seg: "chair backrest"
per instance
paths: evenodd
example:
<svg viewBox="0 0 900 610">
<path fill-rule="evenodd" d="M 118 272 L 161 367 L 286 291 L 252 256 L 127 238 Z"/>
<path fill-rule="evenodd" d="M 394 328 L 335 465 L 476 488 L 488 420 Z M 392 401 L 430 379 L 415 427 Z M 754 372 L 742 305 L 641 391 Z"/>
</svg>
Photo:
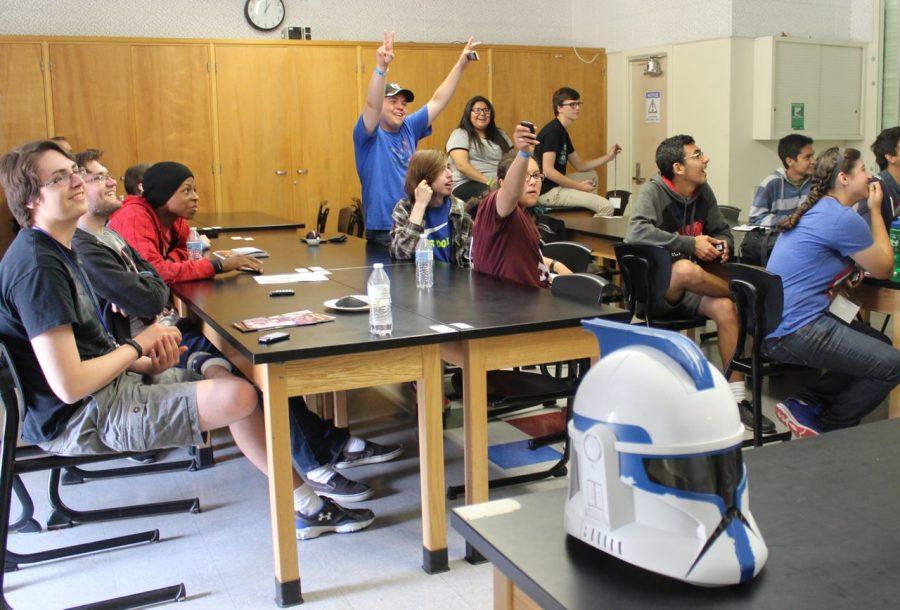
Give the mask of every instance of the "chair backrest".
<svg viewBox="0 0 900 610">
<path fill-rule="evenodd" d="M 316 229 L 321 236 L 326 232 L 327 220 L 330 213 L 330 208 L 327 207 L 327 199 L 320 202 L 317 215 L 317 227 Z"/>
<path fill-rule="evenodd" d="M 736 304 L 741 324 L 752 336 L 761 338 L 767 336 L 780 324 L 783 312 L 783 287 L 781 277 L 759 267 L 737 263 L 729 263 L 727 266 L 729 274 L 729 286 Z"/>
<path fill-rule="evenodd" d="M 589 265 L 593 260 L 592 252 L 591 248 L 583 244 L 572 241 L 556 241 L 542 245 L 542 252 L 544 256 L 561 262 L 574 273 L 582 273 L 587 271 Z"/>
<path fill-rule="evenodd" d="M 634 314 L 639 305 L 643 308 L 642 315 L 649 311 L 649 305 L 662 298 L 668 288 L 671 277 L 671 255 L 669 250 L 660 246 L 637 245 L 624 243 L 615 244 L 614 249 L 617 260 L 621 268 L 625 288 L 627 308 Z"/>
<path fill-rule="evenodd" d="M 600 304 L 605 291 L 610 284 L 609 281 L 596 275 L 587 273 L 575 273 L 556 276 L 551 284 L 551 292 L 556 295 L 563 295 L 590 304 Z"/>
<path fill-rule="evenodd" d="M 728 205 L 718 205 L 718 207 L 727 222 L 732 226 L 736 226 L 740 222 L 739 217 L 741 209 L 737 207 Z"/>
<path fill-rule="evenodd" d="M 353 205 L 344 207 L 339 211 L 338 224 L 338 230 L 339 232 L 358 237 L 362 237 L 364 233 L 364 221 L 361 206 L 361 202 L 355 197 Z"/>
</svg>

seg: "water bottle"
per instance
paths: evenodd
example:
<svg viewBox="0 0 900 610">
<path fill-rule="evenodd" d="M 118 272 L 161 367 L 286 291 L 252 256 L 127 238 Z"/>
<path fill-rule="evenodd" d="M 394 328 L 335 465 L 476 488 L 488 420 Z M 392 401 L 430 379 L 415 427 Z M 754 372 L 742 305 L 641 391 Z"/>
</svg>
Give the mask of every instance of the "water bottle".
<svg viewBox="0 0 900 610">
<path fill-rule="evenodd" d="M 203 258 L 203 243 L 199 234 L 196 228 L 191 228 L 186 245 L 188 253 L 188 260 L 199 260 Z"/>
<path fill-rule="evenodd" d="M 374 269 L 367 282 L 367 294 L 370 306 L 369 316 L 370 333 L 379 336 L 389 335 L 392 331 L 392 320 L 390 286 L 390 281 L 383 268 L 383 263 L 374 263 Z"/>
<path fill-rule="evenodd" d="M 890 241 L 893 249 L 894 257 L 894 271 L 891 280 L 900 283 L 900 219 L 898 219 L 893 221 L 890 228 Z"/>
<path fill-rule="evenodd" d="M 429 288 L 433 286 L 433 251 L 429 240 L 424 233 L 419 238 L 415 252 L 416 268 L 416 281 L 418 289 Z"/>
</svg>

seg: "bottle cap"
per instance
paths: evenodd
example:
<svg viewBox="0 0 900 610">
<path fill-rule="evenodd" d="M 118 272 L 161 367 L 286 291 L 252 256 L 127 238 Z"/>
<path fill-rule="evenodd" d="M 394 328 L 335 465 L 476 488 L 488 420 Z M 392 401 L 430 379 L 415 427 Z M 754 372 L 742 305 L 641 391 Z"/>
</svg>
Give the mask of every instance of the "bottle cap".
<svg viewBox="0 0 900 610">
<path fill-rule="evenodd" d="M 373 267 L 376 269 L 380 269 L 383 268 L 383 263 L 374 263 Z"/>
</svg>

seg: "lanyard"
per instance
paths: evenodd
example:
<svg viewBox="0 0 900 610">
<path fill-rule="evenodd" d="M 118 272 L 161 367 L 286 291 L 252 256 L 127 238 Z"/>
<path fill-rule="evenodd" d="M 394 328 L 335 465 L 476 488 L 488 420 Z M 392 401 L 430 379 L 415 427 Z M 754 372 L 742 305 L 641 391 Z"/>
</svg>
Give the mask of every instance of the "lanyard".
<svg viewBox="0 0 900 610">
<path fill-rule="evenodd" d="M 108 340 L 113 346 L 118 347 L 119 345 L 115 340 L 108 327 L 104 318 L 96 296 L 88 279 L 83 272 L 80 265 L 70 257 L 67 251 L 59 242 L 43 229 L 38 227 L 32 229 L 46 235 L 68 263 L 66 267 L 71 270 L 73 269 L 79 278 L 72 277 L 72 279 L 80 282 L 83 288 L 88 295 L 95 310 L 95 312 L 106 334 Z"/>
</svg>

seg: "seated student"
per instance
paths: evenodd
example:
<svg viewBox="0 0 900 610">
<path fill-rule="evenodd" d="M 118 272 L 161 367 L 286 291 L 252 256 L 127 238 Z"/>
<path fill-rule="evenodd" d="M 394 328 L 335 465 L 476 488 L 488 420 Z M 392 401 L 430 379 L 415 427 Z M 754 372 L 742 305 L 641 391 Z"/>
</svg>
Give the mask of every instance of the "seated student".
<svg viewBox="0 0 900 610">
<path fill-rule="evenodd" d="M 877 182 L 869 183 L 870 176 L 857 150 L 832 147 L 818 157 L 810 195 L 794 214 L 780 225 L 782 232 L 766 269 L 781 276 L 784 288 L 784 311 L 781 323 L 765 340 L 763 348 L 774 359 L 825 370 L 817 382 L 796 397 L 788 398 L 776 406 L 776 415 L 796 436 L 805 437 L 836 429 L 854 426 L 881 403 L 900 380 L 900 354 L 881 333 L 852 318 L 849 322 L 831 312 L 830 303 L 836 279 L 844 277 L 857 265 L 877 278 L 889 278 L 893 271 L 893 253 L 881 214 L 871 214 L 871 231 L 863 219 L 848 208 L 867 197 L 874 210 L 882 203 L 881 185 Z"/>
<path fill-rule="evenodd" d="M 881 183 L 883 198 L 881 209 L 885 225 L 889 231 L 891 222 L 900 215 L 900 127 L 892 127 L 882 131 L 870 147 L 875 156 L 881 172 L 875 176 Z"/>
<path fill-rule="evenodd" d="M 445 148 L 450 155 L 453 174 L 453 195 L 466 202 L 475 196 L 480 200 L 497 181 L 497 166 L 501 158 L 511 147 L 511 142 L 505 132 L 496 126 L 494 109 L 490 101 L 482 96 L 475 96 L 467 102 L 457 128 L 451 133 Z"/>
<path fill-rule="evenodd" d="M 632 209 L 629 227 L 625 241 L 632 244 L 661 246 L 670 250 L 672 257 L 672 274 L 668 289 L 663 300 L 651 306 L 653 315 L 684 317 L 699 314 L 710 318 L 716 323 L 720 355 L 723 363 L 729 363 L 737 346 L 738 322 L 736 308 L 731 299 L 724 264 L 730 259 L 733 248 L 733 237 L 728 224 L 719 210 L 715 196 L 707 181 L 706 169 L 710 159 L 696 145 L 692 136 L 678 135 L 665 139 L 656 149 L 656 162 L 660 173 L 641 188 Z M 753 407 L 746 398 L 743 374 L 733 373 L 730 385 L 746 429 L 753 430 Z M 775 432 L 774 423 L 763 415 L 762 428 L 764 433 Z"/>
<path fill-rule="evenodd" d="M 143 178 L 147 171 L 152 165 L 148 163 L 140 163 L 126 169 L 123 178 L 123 183 L 126 193 L 126 199 L 130 196 L 139 196 L 143 194 Z"/>
<path fill-rule="evenodd" d="M 765 178 L 757 188 L 751 207 L 748 224 L 766 228 L 747 232 L 741 248 L 741 261 L 748 264 L 765 265 L 771 252 L 778 235 L 776 226 L 795 212 L 798 206 L 807 198 L 811 184 L 810 178 L 815 168 L 815 161 L 812 138 L 799 134 L 790 134 L 780 140 L 778 146 L 778 155 L 784 167 Z"/>
<path fill-rule="evenodd" d="M 514 133 L 514 150 L 509 151 L 502 159 L 498 166 L 498 180 L 501 187 L 487 195 L 480 203 L 473 229 L 472 253 L 473 267 L 476 271 L 521 284 L 545 288 L 549 287 L 550 273 L 567 274 L 571 272 L 563 263 L 542 256 L 540 248 L 540 237 L 532 209 L 537 203 L 542 177 L 536 161 L 531 155 L 538 141 L 528 128 L 518 124 Z"/>
<path fill-rule="evenodd" d="M 463 201 L 451 195 L 451 174 L 446 153 L 436 150 L 424 150 L 414 154 L 410 160 L 404 187 L 407 196 L 397 203 L 392 213 L 391 243 L 390 252 L 392 257 L 399 260 L 413 259 L 419 238 L 424 232 L 432 246 L 435 260 L 451 262 L 461 267 L 468 267 L 472 224 L 472 220 L 465 210 Z"/>
<path fill-rule="evenodd" d="M 616 144 L 611 147 L 606 155 L 589 160 L 582 160 L 575 150 L 567 131 L 579 118 L 583 103 L 577 90 L 564 86 L 553 93 L 553 107 L 555 118 L 542 128 L 538 136 L 538 143 L 535 155 L 545 176 L 541 188 L 539 203 L 549 207 L 575 207 L 586 208 L 594 212 L 596 216 L 611 216 L 614 210 L 613 205 L 606 199 L 596 193 L 597 177 L 595 173 L 589 180 L 580 175 L 577 180 L 566 176 L 567 163 L 572 165 L 576 172 L 589 172 L 610 162 L 621 152 L 621 147 Z"/>
<path fill-rule="evenodd" d="M 193 175 L 189 168 L 177 162 L 161 162 L 153 165 L 146 172 L 142 180 L 143 194 L 127 196 L 121 208 L 110 217 L 109 226 L 124 238 L 152 265 L 167 283 L 210 278 L 217 274 L 238 269 L 256 271 L 262 271 L 262 264 L 255 257 L 238 255 L 224 259 L 211 259 L 189 260 L 187 249 L 187 241 L 190 230 L 187 220 L 192 219 L 198 210 L 198 196 Z"/>
<path fill-rule="evenodd" d="M 136 451 L 201 444 L 201 432 L 228 425 L 236 444 L 253 465 L 265 474 L 267 467 L 263 417 L 253 385 L 230 375 L 205 379 L 191 371 L 177 368 L 180 333 L 176 327 L 154 324 L 120 345 L 113 340 L 99 310 L 98 302 L 71 246 L 79 218 L 86 212 L 84 172 L 56 142 L 45 140 L 26 144 L 0 157 L 0 181 L 11 211 L 23 227 L 0 262 L 0 339 L 6 343 L 23 382 L 25 409 L 22 437 L 49 452 L 68 455 Z M 324 532 L 347 533 L 367 527 L 375 518 L 370 510 L 348 510 L 319 497 L 293 472 L 296 529 L 298 538 L 313 538 Z"/>
<path fill-rule="evenodd" d="M 102 151 L 90 149 L 76 155 L 76 164 L 87 170 L 85 189 L 88 210 L 79 220 L 73 244 L 97 296 L 104 318 L 115 340 L 121 342 L 139 333 L 163 316 L 171 323 L 176 323 L 182 334 L 182 345 L 187 348 L 179 364 L 207 376 L 210 370 L 221 367 L 218 377 L 231 376 L 231 366 L 189 320 L 179 319 L 172 309 L 168 286 L 149 263 L 114 230 L 105 225 L 110 217 L 122 205 L 116 196 L 116 182 L 100 162 Z M 337 428 L 310 411 L 301 397 L 290 400 L 291 445 L 294 459 L 315 491 L 342 502 L 358 502 L 370 498 L 374 492 L 369 485 L 349 479 L 334 470 L 335 464 L 345 467 L 388 461 L 400 455 L 402 448 L 397 445 L 387 447 L 349 435 L 348 430 Z"/>
</svg>

